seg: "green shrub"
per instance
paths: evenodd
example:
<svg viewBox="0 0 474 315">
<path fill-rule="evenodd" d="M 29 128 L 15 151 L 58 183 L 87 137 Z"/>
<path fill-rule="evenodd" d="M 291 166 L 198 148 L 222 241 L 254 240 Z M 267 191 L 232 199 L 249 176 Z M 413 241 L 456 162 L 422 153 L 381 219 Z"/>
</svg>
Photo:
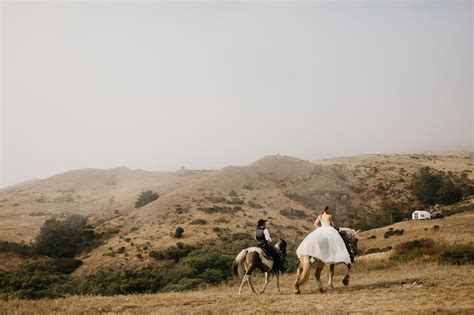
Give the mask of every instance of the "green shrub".
<svg viewBox="0 0 474 315">
<path fill-rule="evenodd" d="M 404 229 L 394 229 L 392 228 L 390 229 L 384 233 L 384 238 L 389 238 L 391 236 L 398 236 L 403 235 L 404 231 Z"/>
<path fill-rule="evenodd" d="M 0 272 L 0 295 L 7 295 L 15 298 L 26 299 L 53 298 L 63 296 L 67 293 L 62 287 L 70 280 L 67 275 L 71 273 L 82 264 L 82 261 L 75 259 L 58 259 L 56 260 L 44 260 L 18 266 L 15 271 L 7 272 Z"/>
<path fill-rule="evenodd" d="M 161 251 L 150 251 L 149 256 L 152 258 L 159 260 L 173 260 L 177 262 L 179 260 L 187 255 L 195 249 L 194 247 L 186 245 L 183 243 L 179 242 L 175 245 L 177 246 L 170 247 L 165 250 Z"/>
<path fill-rule="evenodd" d="M 181 227 L 177 227 L 175 231 L 174 236 L 176 238 L 182 238 L 184 231 L 185 230 Z"/>
<path fill-rule="evenodd" d="M 142 192 L 137 199 L 135 203 L 135 208 L 140 208 L 151 202 L 156 200 L 159 198 L 159 194 L 151 190 L 147 190 L 147 191 Z"/>
<path fill-rule="evenodd" d="M 395 247 L 395 255 L 391 258 L 395 260 L 405 261 L 414 259 L 420 257 L 425 256 L 432 256 L 437 254 L 439 250 L 435 245 L 434 239 L 425 238 L 421 238 L 423 239 L 418 239 L 401 243 Z"/>
<path fill-rule="evenodd" d="M 26 273 L 43 272 L 53 274 L 70 274 L 80 266 L 84 263 L 80 259 L 67 258 L 58 258 L 60 259 L 46 260 L 42 260 L 20 265 L 18 269 Z"/>
<path fill-rule="evenodd" d="M 455 245 L 451 247 L 445 249 L 441 252 L 440 259 L 440 263 L 447 264 L 457 265 L 470 264 L 474 264 L 474 247 L 473 242 L 468 244 Z"/>
<path fill-rule="evenodd" d="M 232 207 L 226 206 L 222 206 L 214 205 L 210 207 L 201 207 L 197 209 L 199 210 L 209 214 L 218 213 L 233 213 L 236 211 L 231 208 Z"/>
<path fill-rule="evenodd" d="M 33 255 L 33 249 L 29 246 L 23 243 L 19 243 L 4 241 L 0 241 L 0 252 L 9 252 L 18 254 L 25 257 L 28 257 Z"/>
</svg>

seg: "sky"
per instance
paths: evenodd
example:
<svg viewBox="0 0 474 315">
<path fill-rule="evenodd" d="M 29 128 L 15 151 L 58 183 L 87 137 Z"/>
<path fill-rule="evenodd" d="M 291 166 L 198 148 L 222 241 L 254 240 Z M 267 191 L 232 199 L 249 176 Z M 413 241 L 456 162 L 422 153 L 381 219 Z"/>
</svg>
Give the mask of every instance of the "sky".
<svg viewBox="0 0 474 315">
<path fill-rule="evenodd" d="M 231 165 L 246 165 L 266 155 L 275 154 L 295 156 L 306 160 L 371 153 L 405 153 L 434 151 L 473 150 L 473 5 L 471 1 L 414 1 L 250 2 L 205 2 L 201 3 L 84 1 L 80 2 L 3 2 L 1 6 L 1 187 L 34 178 L 42 178 L 73 169 L 127 166 L 132 169 L 175 170 L 182 166 L 192 169 L 216 169 Z"/>
</svg>

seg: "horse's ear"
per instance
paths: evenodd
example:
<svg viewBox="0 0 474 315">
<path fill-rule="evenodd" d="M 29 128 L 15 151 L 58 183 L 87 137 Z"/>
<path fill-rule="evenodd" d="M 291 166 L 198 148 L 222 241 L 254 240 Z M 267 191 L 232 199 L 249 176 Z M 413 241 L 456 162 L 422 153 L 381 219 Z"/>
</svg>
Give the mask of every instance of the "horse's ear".
<svg viewBox="0 0 474 315">
<path fill-rule="evenodd" d="M 360 231 L 361 230 L 356 230 L 356 233 L 359 233 Z"/>
</svg>

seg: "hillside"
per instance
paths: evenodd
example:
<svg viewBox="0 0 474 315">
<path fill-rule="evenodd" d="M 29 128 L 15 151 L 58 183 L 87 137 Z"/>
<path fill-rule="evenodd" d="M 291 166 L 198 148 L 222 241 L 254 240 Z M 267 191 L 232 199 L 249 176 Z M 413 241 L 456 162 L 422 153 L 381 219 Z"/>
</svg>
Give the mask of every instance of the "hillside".
<svg viewBox="0 0 474 315">
<path fill-rule="evenodd" d="M 134 203 L 140 192 L 150 189 L 157 191 L 160 195 L 164 195 L 180 187 L 194 183 L 212 174 L 212 172 L 197 171 L 189 172 L 183 175 L 178 172 L 151 172 L 139 170 L 130 170 L 125 167 L 106 170 L 94 169 L 74 170 L 47 178 L 5 188 L 0 191 L 0 240 L 29 242 L 33 240 L 45 219 L 51 217 L 63 217 L 69 214 L 77 214 L 89 216 L 93 222 L 105 222 L 117 217 L 125 217 L 134 210 Z"/>
<path fill-rule="evenodd" d="M 474 180 L 472 169 L 474 153 L 457 153 L 442 156 L 426 155 L 371 155 L 310 161 L 284 156 L 267 156 L 247 166 L 237 167 L 228 167 L 218 171 L 166 172 L 151 172 L 121 168 L 106 170 L 85 169 L 68 172 L 9 189 L 0 192 L 0 240 L 29 242 L 34 238 L 45 219 L 49 217 L 59 217 L 74 213 L 87 215 L 97 231 L 114 232 L 103 244 L 82 258 L 85 264 L 77 272 L 89 272 L 106 267 L 132 267 L 157 263 L 148 255 L 151 251 L 172 247 L 178 242 L 189 244 L 204 244 L 252 236 L 256 222 L 261 216 L 270 219 L 269 226 L 274 237 L 283 237 L 293 244 L 299 243 L 312 228 L 313 220 L 325 205 L 329 205 L 333 210 L 338 225 L 356 227 L 370 226 L 371 222 L 383 219 L 390 223 L 390 210 L 406 216 L 415 208 L 420 206 L 410 189 L 411 177 L 422 167 L 427 166 L 459 176 L 463 174 L 470 180 Z M 134 209 L 134 202 L 140 192 L 150 189 L 160 193 L 160 198 L 139 209 Z M 172 235 L 178 226 L 185 228 L 183 238 L 177 239 Z M 374 222 L 380 225 L 384 222 Z"/>
<path fill-rule="evenodd" d="M 319 293 L 313 275 L 302 288 L 302 295 L 294 295 L 291 288 L 296 274 L 285 274 L 281 280 L 281 293 L 277 293 L 274 277 L 270 281 L 265 293 L 255 297 L 246 286 L 242 295 L 238 295 L 239 280 L 234 281 L 210 288 L 201 288 L 195 291 L 106 297 L 92 297 L 76 296 L 53 300 L 28 301 L 24 300 L 0 301 L 0 313 L 16 314 L 31 313 L 39 314 L 62 313 L 123 313 L 132 314 L 155 313 L 237 313 L 253 314 L 257 308 L 270 313 L 286 312 L 291 313 L 409 313 L 473 314 L 474 310 L 474 279 L 472 275 L 472 265 L 440 265 L 434 260 L 423 257 L 419 260 L 400 263 L 387 260 L 388 252 L 383 255 L 375 254 L 357 257 L 352 271 L 349 287 L 344 287 L 341 282 L 343 270 L 337 268 L 334 284 L 335 288 L 323 294 Z M 437 243 L 465 243 L 473 240 L 474 230 L 474 214 L 470 212 L 457 214 L 440 220 L 403 222 L 362 233 L 360 243 L 361 248 L 376 246 L 383 247 L 423 237 L 433 237 Z M 383 232 L 392 229 L 404 228 L 406 232 L 401 236 L 394 236 L 387 239 L 383 238 Z M 263 283 L 262 274 L 256 274 L 253 283 L 259 288 Z M 441 226 L 437 232 L 430 228 L 435 224 Z M 328 274 L 323 272 L 323 284 Z M 367 238 L 376 234 L 376 240 Z"/>
</svg>

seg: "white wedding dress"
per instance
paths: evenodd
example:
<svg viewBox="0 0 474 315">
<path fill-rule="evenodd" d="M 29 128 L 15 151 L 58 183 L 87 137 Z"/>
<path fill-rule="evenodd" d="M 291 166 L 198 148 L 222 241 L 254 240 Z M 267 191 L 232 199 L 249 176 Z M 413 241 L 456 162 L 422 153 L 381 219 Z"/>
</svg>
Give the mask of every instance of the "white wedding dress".
<svg viewBox="0 0 474 315">
<path fill-rule="evenodd" d="M 321 226 L 317 228 L 306 237 L 301 243 L 297 249 L 296 253 L 299 259 L 302 256 L 309 256 L 317 258 L 326 263 L 332 264 L 333 263 L 351 263 L 349 254 L 342 238 L 337 230 L 331 226 L 329 220 L 322 219 L 321 222 Z"/>
</svg>

